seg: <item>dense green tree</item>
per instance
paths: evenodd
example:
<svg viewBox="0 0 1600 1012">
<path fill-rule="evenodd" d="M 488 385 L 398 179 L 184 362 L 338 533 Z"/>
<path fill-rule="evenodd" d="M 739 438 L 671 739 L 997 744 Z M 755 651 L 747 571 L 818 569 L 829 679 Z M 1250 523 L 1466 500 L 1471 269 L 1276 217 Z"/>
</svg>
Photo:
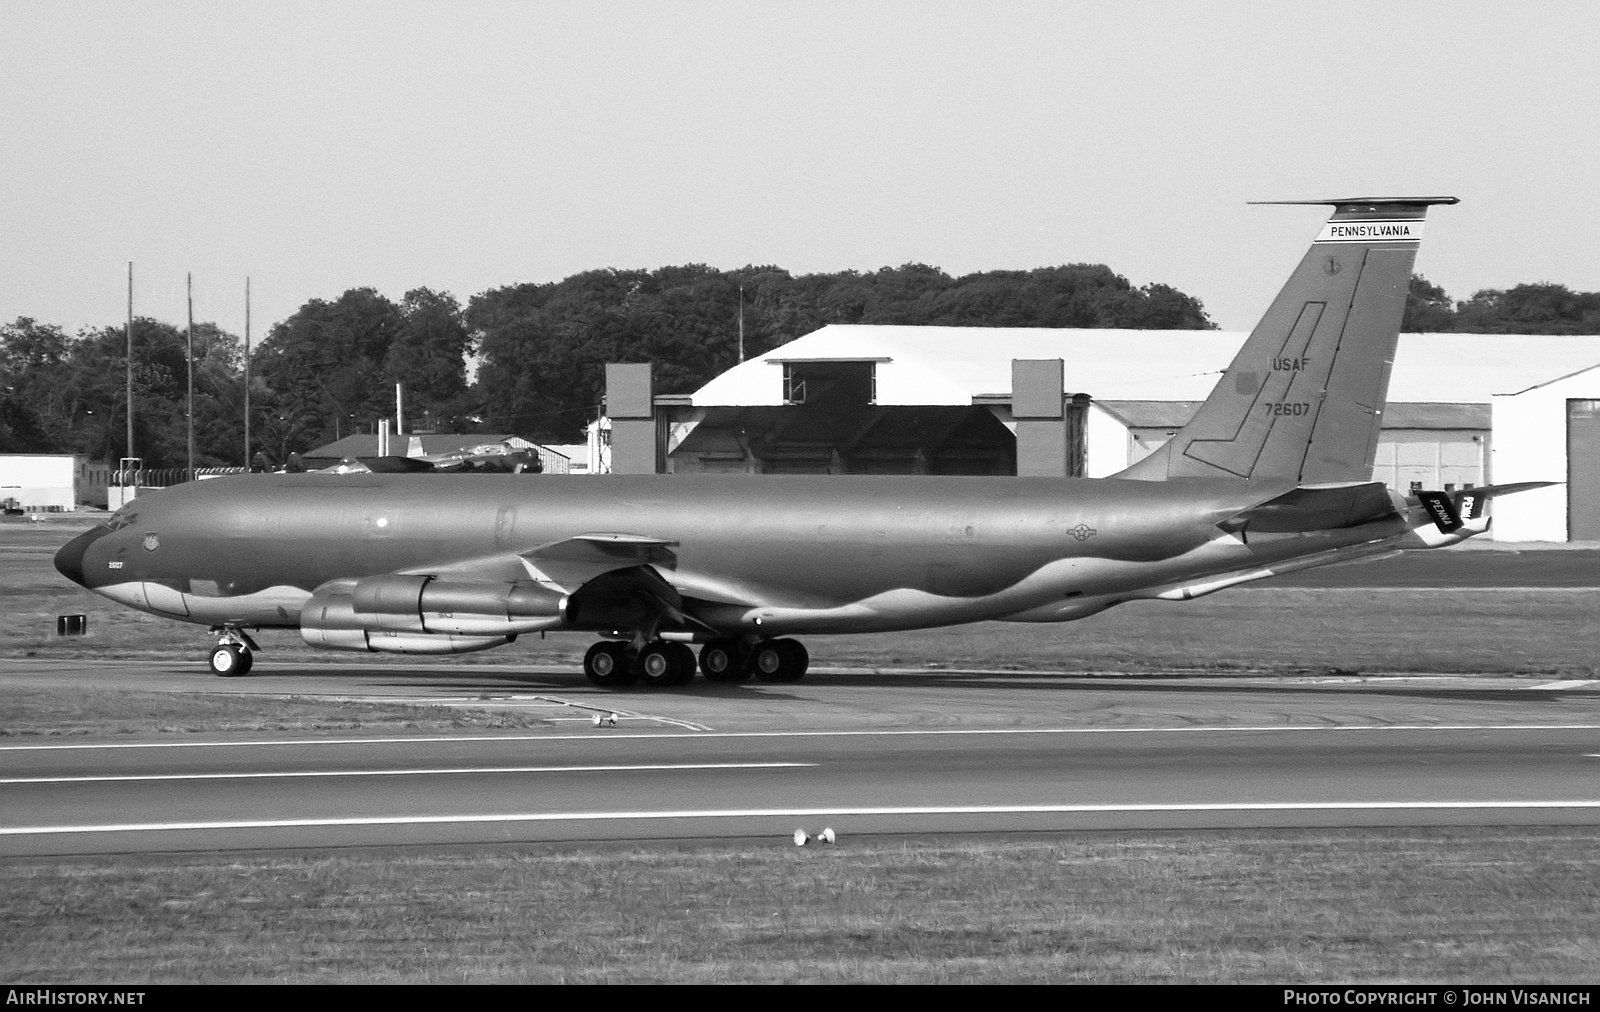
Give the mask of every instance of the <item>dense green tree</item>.
<svg viewBox="0 0 1600 1012">
<path fill-rule="evenodd" d="M 385 363 L 404 326 L 402 309 L 371 288 L 350 289 L 333 302 L 311 299 L 289 318 L 273 326 L 252 357 L 253 372 L 260 377 L 268 395 L 260 407 L 265 420 L 297 419 L 296 431 L 313 430 L 313 444 L 333 440 L 393 414 L 393 387 Z"/>
<path fill-rule="evenodd" d="M 147 318 L 137 318 L 134 323 L 135 451 L 150 468 L 186 467 L 188 456 L 188 339 L 184 329 Z M 74 345 L 67 375 L 71 385 L 74 434 L 67 448 L 95 459 L 114 460 L 126 453 L 126 332 L 121 325 L 81 334 Z M 242 363 L 239 339 L 210 323 L 196 323 L 193 334 L 195 407 L 195 466 L 232 466 L 242 463 L 242 386 L 238 373 Z"/>
<path fill-rule="evenodd" d="M 498 424 L 553 443 L 575 441 L 600 400 L 605 361 L 652 361 L 658 393 L 689 392 L 738 362 L 740 287 L 743 291 L 746 357 L 757 355 L 830 323 L 971 326 L 1210 328 L 1201 303 L 1163 284 L 1136 288 L 1104 265 L 1070 265 L 1026 271 L 995 271 L 954 278 L 935 267 L 915 263 L 868 273 L 849 271 L 796 277 L 774 266 L 751 266 L 725 273 L 698 263 L 647 271 L 591 271 L 552 284 L 512 286 L 483 293 L 469 302 L 466 322 L 480 338 L 479 396 Z"/>
<path fill-rule="evenodd" d="M 0 327 L 0 452 L 36 452 L 63 443 L 71 426 L 65 405 L 70 392 L 63 381 L 71 340 L 57 327 L 24 317 Z"/>
<path fill-rule="evenodd" d="M 1453 303 L 1441 287 L 1430 282 L 1418 273 L 1411 277 L 1401 328 L 1402 332 L 1415 333 L 1445 332 L 1452 329 L 1454 320 Z"/>
<path fill-rule="evenodd" d="M 1457 305 L 1455 330 L 1465 332 L 1494 333 L 1591 334 L 1600 333 L 1600 293 L 1577 293 L 1562 285 L 1541 283 L 1519 285 L 1508 290 L 1485 289 L 1475 293 L 1472 298 Z"/>
<path fill-rule="evenodd" d="M 1575 292 L 1563 285 L 1544 283 L 1519 285 L 1507 290 L 1481 289 L 1469 299 L 1453 303 L 1443 289 L 1418 275 L 1413 275 L 1402 330 L 1409 332 L 1509 333 L 1565 335 L 1600 334 L 1600 293 Z"/>
<path fill-rule="evenodd" d="M 399 330 L 384 359 L 383 374 L 387 385 L 401 383 L 405 392 L 408 430 L 420 427 L 458 429 L 475 406 L 466 381 L 466 358 L 473 346 L 460 304 L 452 295 L 420 287 L 406 293 L 400 307 L 402 316 Z"/>
<path fill-rule="evenodd" d="M 81 453 L 93 459 L 112 460 L 126 454 L 126 408 L 127 334 L 123 325 L 88 331 L 68 339 L 58 327 L 23 318 L 0 329 L 0 446 L 15 452 Z M 183 467 L 187 461 L 187 336 L 180 328 L 146 318 L 134 320 L 135 450 L 150 467 Z M 208 322 L 194 327 L 196 464 L 201 467 L 241 462 L 242 390 L 238 375 L 241 362 L 238 340 Z"/>
</svg>

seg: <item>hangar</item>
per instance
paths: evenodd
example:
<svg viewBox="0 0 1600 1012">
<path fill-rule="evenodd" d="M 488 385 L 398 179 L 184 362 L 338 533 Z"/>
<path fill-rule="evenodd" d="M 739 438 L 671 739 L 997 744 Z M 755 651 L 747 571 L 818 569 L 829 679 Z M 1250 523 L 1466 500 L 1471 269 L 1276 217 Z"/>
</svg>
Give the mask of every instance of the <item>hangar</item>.
<svg viewBox="0 0 1600 1012">
<path fill-rule="evenodd" d="M 648 365 L 608 365 L 607 404 L 612 469 L 620 473 L 730 473 L 1023 474 L 1108 477 L 1155 450 L 1192 415 L 1245 340 L 1246 332 L 830 325 L 734 367 L 691 394 L 653 396 Z M 1563 480 L 1570 484 L 1497 503 L 1497 532 L 1502 540 L 1599 539 L 1600 473 L 1600 336 L 1401 334 L 1373 474 L 1396 490 L 1461 487 L 1522 480 Z"/>
<path fill-rule="evenodd" d="M 1508 541 L 1600 541 L 1600 363 L 1521 389 L 1493 396 L 1491 404 L 1493 429 L 1497 436 L 1495 463 L 1497 481 L 1560 480 L 1566 484 L 1536 490 L 1495 503 L 1495 535 Z"/>
<path fill-rule="evenodd" d="M 0 453 L 0 503 L 7 509 L 30 513 L 69 512 L 81 504 L 105 506 L 111 468 L 103 463 L 87 461 L 82 455 L 66 454 Z"/>
</svg>

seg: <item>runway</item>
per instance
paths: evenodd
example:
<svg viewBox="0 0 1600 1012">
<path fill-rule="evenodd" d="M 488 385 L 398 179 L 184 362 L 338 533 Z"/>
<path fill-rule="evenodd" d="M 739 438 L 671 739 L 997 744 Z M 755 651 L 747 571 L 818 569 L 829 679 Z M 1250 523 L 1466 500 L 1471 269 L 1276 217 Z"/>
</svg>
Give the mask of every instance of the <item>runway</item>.
<svg viewBox="0 0 1600 1012">
<path fill-rule="evenodd" d="M 1035 671 L 819 669 L 797 684 L 695 684 L 671 691 L 601 691 L 566 668 L 361 662 L 274 665 L 247 679 L 216 679 L 194 662 L 0 659 L 0 695 L 67 686 L 113 700 L 117 691 L 249 698 L 264 716 L 282 701 L 343 700 L 518 712 L 532 730 L 425 733 L 174 733 L 82 738 L 10 733 L 0 738 L 0 856 L 692 838 L 786 838 L 797 829 L 849 835 L 1329 825 L 1600 824 L 1600 681 L 1441 675 L 1338 676 L 1110 677 Z"/>
<path fill-rule="evenodd" d="M 1600 722 L 1509 726 L 1041 728 L 729 733 L 661 730 L 213 742 L 98 742 L 7 745 L 0 749 L 0 853 L 12 856 L 119 852 L 779 836 L 831 827 L 839 834 L 1047 831 L 1258 826 L 1600 823 Z"/>
</svg>

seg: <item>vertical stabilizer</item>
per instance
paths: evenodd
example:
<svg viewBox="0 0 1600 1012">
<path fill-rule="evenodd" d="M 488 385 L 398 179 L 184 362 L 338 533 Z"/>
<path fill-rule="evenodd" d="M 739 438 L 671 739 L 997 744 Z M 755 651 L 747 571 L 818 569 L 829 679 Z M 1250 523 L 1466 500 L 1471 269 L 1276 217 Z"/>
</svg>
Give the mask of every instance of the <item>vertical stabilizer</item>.
<svg viewBox="0 0 1600 1012">
<path fill-rule="evenodd" d="M 1414 261 L 1428 205 L 1457 203 L 1455 197 L 1409 197 L 1280 202 L 1334 205 L 1333 215 L 1196 415 L 1164 446 L 1117 477 L 1151 480 L 1185 477 L 1273 478 L 1308 483 L 1370 480 L 1387 387 Z"/>
</svg>

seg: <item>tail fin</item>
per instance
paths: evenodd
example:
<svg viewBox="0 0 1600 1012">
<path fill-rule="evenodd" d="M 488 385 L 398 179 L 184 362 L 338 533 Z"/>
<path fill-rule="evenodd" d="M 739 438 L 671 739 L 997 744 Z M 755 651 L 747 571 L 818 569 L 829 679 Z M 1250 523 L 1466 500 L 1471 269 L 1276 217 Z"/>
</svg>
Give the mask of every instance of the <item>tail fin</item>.
<svg viewBox="0 0 1600 1012">
<path fill-rule="evenodd" d="M 1335 212 L 1199 411 L 1167 444 L 1116 477 L 1155 480 L 1184 477 L 1274 478 L 1304 483 L 1369 481 L 1398 333 L 1427 206 L 1457 203 L 1453 196 L 1277 202 L 1333 205 Z"/>
</svg>

